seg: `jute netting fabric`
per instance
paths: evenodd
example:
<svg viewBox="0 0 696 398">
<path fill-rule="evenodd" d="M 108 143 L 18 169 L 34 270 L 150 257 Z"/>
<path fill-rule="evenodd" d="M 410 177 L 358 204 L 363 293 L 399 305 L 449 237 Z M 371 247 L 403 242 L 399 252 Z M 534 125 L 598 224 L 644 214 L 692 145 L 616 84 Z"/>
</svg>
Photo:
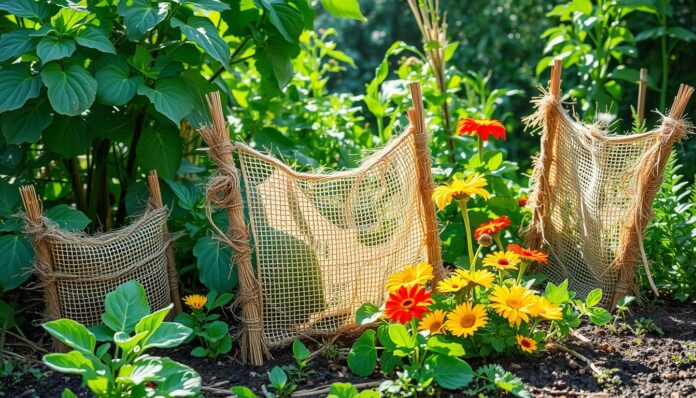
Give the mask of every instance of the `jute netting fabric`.
<svg viewBox="0 0 696 398">
<path fill-rule="evenodd" d="M 180 311 L 176 273 L 167 228 L 168 210 L 152 200 L 146 211 L 127 227 L 101 234 L 89 235 L 85 233 L 65 231 L 46 217 L 41 216 L 40 205 L 32 187 L 23 187 L 21 193 L 27 210 L 25 232 L 31 236 L 36 251 L 35 268 L 46 296 L 46 315 L 47 319 L 68 318 L 89 326 L 100 323 L 105 307 L 105 296 L 123 283 L 134 279 L 143 285 L 152 312 L 175 302 L 175 312 Z"/>
<path fill-rule="evenodd" d="M 359 169 L 331 174 L 304 174 L 294 172 L 282 164 L 243 145 L 236 145 L 245 186 L 259 280 L 263 296 L 263 321 L 266 340 L 271 346 L 287 343 L 301 334 L 318 334 L 335 333 L 344 327 L 352 325 L 355 312 L 365 302 L 380 304 L 386 299 L 384 285 L 389 275 L 406 265 L 426 261 L 424 230 L 420 208 L 413 134 L 409 133 L 400 137 L 370 158 Z"/>
<path fill-rule="evenodd" d="M 527 236 L 527 243 L 535 248 L 543 247 L 549 254 L 549 264 L 545 269 L 551 281 L 559 283 L 568 278 L 570 288 L 583 297 L 593 289 L 600 288 L 604 291 L 604 305 L 611 305 L 622 296 L 633 292 L 635 285 L 635 271 L 642 258 L 647 263 L 642 245 L 642 233 L 649 220 L 652 201 L 661 182 L 665 163 L 674 142 L 685 138 L 689 124 L 680 118 L 691 91 L 685 89 L 678 97 L 668 116 L 664 116 L 658 128 L 646 133 L 626 135 L 612 135 L 598 126 L 584 124 L 569 116 L 555 96 L 550 93 L 537 101 L 537 113 L 527 120 L 530 125 L 543 129 L 541 153 L 535 164 L 530 202 L 534 210 L 533 217 Z"/>
<path fill-rule="evenodd" d="M 229 220 L 229 231 L 218 231 L 218 238 L 233 247 L 233 258 L 240 280 L 238 302 L 242 307 L 243 330 L 240 336 L 242 359 L 260 365 L 271 348 L 284 345 L 299 337 L 317 335 L 333 335 L 355 328 L 355 311 L 366 302 L 380 306 L 386 299 L 385 283 L 389 275 L 408 265 L 426 261 L 434 266 L 437 278 L 442 272 L 437 222 L 431 197 L 433 186 L 426 135 L 423 129 L 422 106 L 419 86 L 411 85 L 415 108 L 408 111 L 411 124 L 404 133 L 364 160 L 358 168 L 344 171 L 303 173 L 295 171 L 274 157 L 263 154 L 242 143 L 231 144 L 217 92 L 208 98 L 213 124 L 200 130 L 219 169 L 209 182 L 207 194 L 210 203 L 225 209 Z"/>
</svg>

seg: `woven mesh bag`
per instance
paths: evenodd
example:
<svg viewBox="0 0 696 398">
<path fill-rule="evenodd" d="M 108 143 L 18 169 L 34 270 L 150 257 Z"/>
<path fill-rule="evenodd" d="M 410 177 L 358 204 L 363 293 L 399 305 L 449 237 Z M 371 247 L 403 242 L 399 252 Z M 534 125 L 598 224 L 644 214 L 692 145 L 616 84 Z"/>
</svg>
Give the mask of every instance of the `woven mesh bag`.
<svg viewBox="0 0 696 398">
<path fill-rule="evenodd" d="M 219 172 L 208 184 L 208 199 L 228 212 L 230 231 L 219 231 L 219 237 L 232 247 L 240 281 L 239 299 L 242 305 L 242 323 L 241 347 L 243 358 L 259 365 L 270 348 L 282 346 L 301 336 L 332 335 L 355 328 L 354 315 L 361 304 L 368 302 L 379 305 L 386 300 L 385 283 L 389 275 L 406 265 L 426 261 L 434 265 L 437 274 L 442 269 L 437 225 L 431 196 L 433 187 L 426 135 L 423 130 L 422 105 L 419 86 L 411 85 L 416 108 L 409 111 L 410 126 L 403 134 L 369 157 L 357 169 L 328 173 L 298 173 L 273 157 L 260 153 L 244 144 L 231 145 L 217 95 L 209 98 L 213 126 L 200 129 L 209 146 L 211 158 L 218 164 Z M 243 200 L 246 204 L 246 218 L 242 208 Z M 239 187 L 244 184 L 244 199 Z M 248 243 L 253 240 L 253 253 Z"/>
<path fill-rule="evenodd" d="M 152 195 L 153 182 L 156 186 L 156 191 L 152 196 L 145 213 L 127 227 L 102 234 L 90 236 L 81 232 L 71 232 L 60 229 L 56 224 L 41 215 L 41 208 L 33 186 L 21 187 L 21 194 L 27 214 L 25 231 L 30 235 L 36 252 L 35 267 L 46 295 L 46 320 L 68 318 L 89 326 L 100 323 L 106 295 L 120 285 L 130 280 L 136 280 L 144 286 L 150 307 L 154 311 L 165 307 L 173 302 L 175 306 L 175 312 L 181 312 L 175 266 L 167 228 L 168 210 L 162 206 L 156 174 L 151 173 L 149 180 Z"/>
<path fill-rule="evenodd" d="M 536 101 L 537 112 L 525 120 L 529 125 L 542 131 L 540 156 L 536 159 L 532 181 L 533 191 L 529 202 L 534 212 L 526 237 L 529 247 L 545 249 L 549 254 L 549 265 L 545 269 L 551 281 L 558 283 L 568 278 L 570 288 L 584 298 L 594 288 L 601 288 L 604 293 L 603 305 L 613 307 L 616 301 L 627 294 L 636 293 L 636 269 L 642 259 L 650 278 L 648 263 L 642 244 L 643 232 L 650 219 L 652 202 L 662 181 L 665 164 L 674 143 L 685 138 L 690 126 L 682 116 L 693 89 L 682 85 L 669 113 L 654 130 L 640 134 L 617 135 L 606 132 L 599 126 L 585 124 L 576 120 L 565 111 L 559 100 L 559 93 L 561 64 L 557 61 L 553 69 L 549 93 Z"/>
</svg>

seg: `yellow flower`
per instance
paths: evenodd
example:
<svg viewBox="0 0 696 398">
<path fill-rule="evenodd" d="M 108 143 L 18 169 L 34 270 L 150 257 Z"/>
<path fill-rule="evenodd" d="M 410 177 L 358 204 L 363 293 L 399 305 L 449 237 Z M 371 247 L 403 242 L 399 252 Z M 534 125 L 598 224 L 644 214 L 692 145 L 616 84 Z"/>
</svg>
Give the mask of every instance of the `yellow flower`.
<svg viewBox="0 0 696 398">
<path fill-rule="evenodd" d="M 536 297 L 534 304 L 530 308 L 530 315 L 548 320 L 559 320 L 563 318 L 562 309 L 557 305 L 551 302 L 544 297 L 538 296 L 540 297 Z"/>
<path fill-rule="evenodd" d="M 424 331 L 429 331 L 431 335 L 440 334 L 444 333 L 445 313 L 443 310 L 436 310 L 426 314 L 422 319 L 419 324 L 418 329 Z"/>
<path fill-rule="evenodd" d="M 183 298 L 184 303 L 192 309 L 195 310 L 199 310 L 203 308 L 207 302 L 207 297 L 199 294 L 194 294 L 192 295 L 188 295 Z"/>
<path fill-rule="evenodd" d="M 425 285 L 426 283 L 434 278 L 432 266 L 425 262 L 423 262 L 418 264 L 405 266 L 402 271 L 393 274 L 387 279 L 386 288 L 389 292 L 393 292 L 397 290 L 402 286 L 409 287 L 416 285 Z"/>
<path fill-rule="evenodd" d="M 477 286 L 475 285 L 481 286 L 485 288 L 489 288 L 493 286 L 495 275 L 489 271 L 485 270 L 477 270 L 472 272 L 468 270 L 458 269 L 454 272 L 459 276 L 465 281 L 467 281 L 470 285 Z"/>
<path fill-rule="evenodd" d="M 439 282 L 438 285 L 438 291 L 442 293 L 454 293 L 458 291 L 467 286 L 468 282 L 458 275 L 454 275 Z"/>
<path fill-rule="evenodd" d="M 451 203 L 452 199 L 463 199 L 473 195 L 478 195 L 487 200 L 491 195 L 483 188 L 488 185 L 484 176 L 477 173 L 468 175 L 464 180 L 455 177 L 454 179 L 450 184 L 446 184 L 436 187 L 432 195 L 432 197 L 439 209 L 443 209 Z"/>
<path fill-rule="evenodd" d="M 535 302 L 536 298 L 533 292 L 520 285 L 516 285 L 511 288 L 504 286 L 496 286 L 493 290 L 489 297 L 492 306 L 499 315 L 507 319 L 511 327 L 520 325 L 522 321 L 528 322 L 532 306 Z"/>
<path fill-rule="evenodd" d="M 521 261 L 520 256 L 515 253 L 511 251 L 497 251 L 488 255 L 482 260 L 483 265 L 495 268 L 499 270 L 515 270 Z"/>
<path fill-rule="evenodd" d="M 522 351 L 529 353 L 532 353 L 536 351 L 537 347 L 537 342 L 533 339 L 525 336 L 519 335 L 516 336 L 516 337 L 518 345 Z"/>
<path fill-rule="evenodd" d="M 488 318 L 486 311 L 485 306 L 480 304 L 474 304 L 471 302 L 467 302 L 457 306 L 456 308 L 447 315 L 447 320 L 445 323 L 445 328 L 456 336 L 465 337 L 473 335 L 477 330 L 483 327 L 487 324 Z"/>
</svg>

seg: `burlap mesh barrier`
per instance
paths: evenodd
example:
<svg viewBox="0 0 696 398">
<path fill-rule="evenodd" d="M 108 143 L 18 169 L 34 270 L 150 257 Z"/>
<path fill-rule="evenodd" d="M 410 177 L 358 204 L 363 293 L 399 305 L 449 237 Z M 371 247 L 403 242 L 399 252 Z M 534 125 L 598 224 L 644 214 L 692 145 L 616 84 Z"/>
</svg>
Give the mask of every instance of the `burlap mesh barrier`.
<svg viewBox="0 0 696 398">
<path fill-rule="evenodd" d="M 70 232 L 62 229 L 46 217 L 41 216 L 40 205 L 32 187 L 22 187 L 22 198 L 27 210 L 25 232 L 31 236 L 36 251 L 35 268 L 46 294 L 46 319 L 68 318 L 89 326 L 100 323 L 105 307 L 105 296 L 118 286 L 130 280 L 135 280 L 143 285 L 152 311 L 163 308 L 173 302 L 176 306 L 175 312 L 180 311 L 175 268 L 170 261 L 170 240 L 166 227 L 168 212 L 166 208 L 157 205 L 156 198 L 152 199 L 146 211 L 129 226 L 103 234 L 89 235 L 83 232 Z"/>
<path fill-rule="evenodd" d="M 635 271 L 642 258 L 649 276 L 648 262 L 642 246 L 642 234 L 649 221 L 652 202 L 662 180 L 664 168 L 673 144 L 686 136 L 690 125 L 681 117 L 693 89 L 682 87 L 669 113 L 654 130 L 645 133 L 625 135 L 610 134 L 599 126 L 587 125 L 572 118 L 563 108 L 552 79 L 552 92 L 536 101 L 537 112 L 526 120 L 529 126 L 542 129 L 541 154 L 536 160 L 532 181 L 533 191 L 529 202 L 533 209 L 533 216 L 527 235 L 527 244 L 535 248 L 543 247 L 549 254 L 549 265 L 545 268 L 550 280 L 559 283 L 568 278 L 570 288 L 583 297 L 593 289 L 600 288 L 604 291 L 604 305 L 613 306 L 617 299 L 635 291 Z"/>
<path fill-rule="evenodd" d="M 438 231 L 431 196 L 433 187 L 428 149 L 421 117 L 413 109 L 408 113 L 412 124 L 403 134 L 369 157 L 357 169 L 327 173 L 301 173 L 293 170 L 280 161 L 242 144 L 231 145 L 217 98 L 210 99 L 213 126 L 200 129 L 209 146 L 211 156 L 220 167 L 219 174 L 210 181 L 208 196 L 212 202 L 228 210 L 231 230 L 219 237 L 232 246 L 236 255 L 235 260 L 240 276 L 240 298 L 243 309 L 244 330 L 241 339 L 243 357 L 260 364 L 269 348 L 281 346 L 303 336 L 336 334 L 356 327 L 353 316 L 361 304 L 369 302 L 379 306 L 386 300 L 385 283 L 389 275 L 406 265 L 429 261 L 441 273 Z M 243 181 L 248 219 L 244 220 L 241 207 L 240 176 Z M 253 241 L 255 273 L 252 268 L 248 246 L 249 238 Z M 239 170 L 233 165 L 233 153 L 239 163 Z M 418 90 L 414 97 L 419 104 L 421 94 Z"/>
</svg>

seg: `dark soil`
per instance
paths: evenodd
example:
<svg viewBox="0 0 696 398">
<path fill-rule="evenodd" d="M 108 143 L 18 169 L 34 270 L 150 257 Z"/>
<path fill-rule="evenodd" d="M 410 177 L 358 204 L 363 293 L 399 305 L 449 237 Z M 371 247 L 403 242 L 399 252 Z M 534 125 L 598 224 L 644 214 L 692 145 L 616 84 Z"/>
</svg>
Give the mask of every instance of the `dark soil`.
<svg viewBox="0 0 696 398">
<path fill-rule="evenodd" d="M 580 328 L 564 345 L 589 359 L 604 376 L 604 381 L 597 378 L 582 359 L 558 349 L 550 349 L 534 356 L 491 359 L 522 379 L 533 396 L 662 397 L 691 397 L 696 395 L 696 304 L 660 303 L 635 310 L 625 323 L 634 328 L 634 320 L 642 318 L 651 319 L 665 334 L 661 336 L 655 332 L 636 336 L 630 329 L 620 327 L 615 331 L 587 325 Z M 266 373 L 274 366 L 286 365 L 293 362 L 289 349 L 274 353 L 276 359 L 261 367 L 244 366 L 237 359 L 237 353 L 214 360 L 195 358 L 189 355 L 192 346 L 184 346 L 173 350 L 153 354 L 167 355 L 196 369 L 203 376 L 203 384 L 208 387 L 204 393 L 205 397 L 224 396 L 223 392 L 236 385 L 245 385 L 262 396 L 262 388 L 267 382 Z M 36 364 L 43 374 L 38 379 L 28 374 L 0 379 L 1 395 L 8 397 L 59 397 L 64 387 L 69 387 L 80 396 L 92 396 L 81 386 L 80 378 L 56 373 Z M 371 379 L 354 377 L 346 367 L 345 359 L 330 359 L 319 354 L 312 362 L 311 367 L 315 373 L 299 386 L 298 390 L 313 389 L 329 385 L 334 382 L 373 383 L 385 378 L 378 374 Z M 39 328 L 30 324 L 22 327 L 29 336 L 33 334 L 39 344 L 48 345 L 48 340 Z M 345 355 L 350 345 L 350 338 L 336 341 L 337 352 Z M 30 354 L 18 347 L 22 354 L 33 360 L 40 360 L 40 354 Z M 310 350 L 318 348 L 319 342 L 307 341 Z M 472 366 L 477 367 L 485 362 L 471 359 Z"/>
</svg>

